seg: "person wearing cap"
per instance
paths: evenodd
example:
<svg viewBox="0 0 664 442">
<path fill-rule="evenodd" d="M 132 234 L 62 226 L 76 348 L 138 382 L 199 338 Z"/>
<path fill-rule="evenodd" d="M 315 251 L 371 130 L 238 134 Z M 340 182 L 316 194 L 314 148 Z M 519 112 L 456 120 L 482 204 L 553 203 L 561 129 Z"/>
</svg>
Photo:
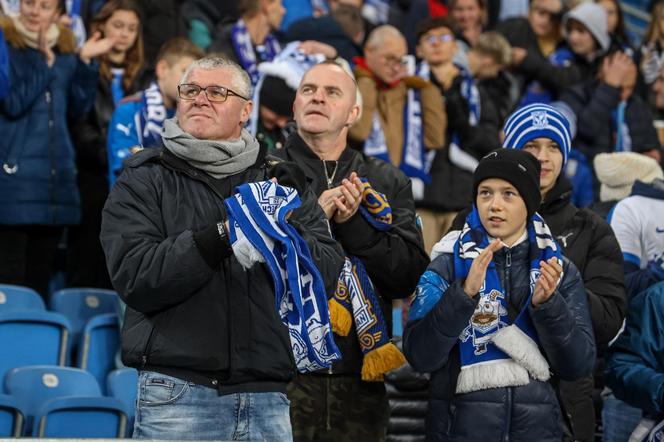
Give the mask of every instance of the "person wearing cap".
<svg viewBox="0 0 664 442">
<path fill-rule="evenodd" d="M 505 138 L 503 146 L 512 149 L 520 149 L 535 155 L 541 165 L 539 189 L 542 195 L 542 202 L 537 211 L 546 221 L 562 248 L 562 252 L 578 268 L 583 280 L 598 351 L 601 354 L 618 332 L 626 313 L 626 304 L 620 247 L 609 225 L 598 215 L 588 209 L 575 207 L 570 201 L 572 188 L 570 182 L 561 172 L 570 154 L 571 144 L 569 123 L 563 114 L 551 106 L 535 104 L 517 109 L 506 122 L 504 128 Z M 571 430 L 575 440 L 593 440 L 595 416 L 592 397 L 593 389 L 593 377 L 589 376 L 572 383 L 560 381 L 560 390 L 564 408 L 571 421 Z"/>
<path fill-rule="evenodd" d="M 566 88 L 594 77 L 600 67 L 602 56 L 610 49 L 610 39 L 607 15 L 604 9 L 596 3 L 584 2 L 572 9 L 563 16 L 562 24 L 565 31 L 565 41 L 556 48 L 546 59 L 538 54 L 516 50 L 514 54 L 514 61 L 517 71 L 525 78 L 528 85 L 522 98 L 521 105 L 542 102 L 547 103 L 557 99 Z"/>
<path fill-rule="evenodd" d="M 560 97 L 561 101 L 567 103 L 577 117 L 577 132 L 574 142 L 575 147 L 585 154 L 590 160 L 597 154 L 603 152 L 636 152 L 648 155 L 660 162 L 662 158 L 660 145 L 649 104 L 638 94 L 634 92 L 638 75 L 637 66 L 629 56 L 621 52 L 615 52 L 605 57 L 597 77 L 589 79 L 566 90 Z"/>
<path fill-rule="evenodd" d="M 295 96 L 295 90 L 290 87 L 283 79 L 275 76 L 267 75 L 264 80 L 259 92 L 259 102 L 258 119 L 256 131 L 256 137 L 263 148 L 269 151 L 282 148 L 285 144 L 286 139 L 289 134 L 287 128 L 287 124 L 293 119 L 292 106 Z"/>
<path fill-rule="evenodd" d="M 542 199 L 538 190 L 540 164 L 531 154 L 516 150 L 499 149 L 488 154 L 480 162 L 473 176 L 473 206 L 461 229 L 450 232 L 434 247 L 433 260 L 421 278 L 404 333 L 404 352 L 415 370 L 431 373 L 427 440 L 479 441 L 484 440 L 561 441 L 563 425 L 552 377 L 571 381 L 589 375 L 594 367 L 595 347 L 586 298 L 579 271 L 562 253 L 547 224 L 536 212 Z"/>
</svg>

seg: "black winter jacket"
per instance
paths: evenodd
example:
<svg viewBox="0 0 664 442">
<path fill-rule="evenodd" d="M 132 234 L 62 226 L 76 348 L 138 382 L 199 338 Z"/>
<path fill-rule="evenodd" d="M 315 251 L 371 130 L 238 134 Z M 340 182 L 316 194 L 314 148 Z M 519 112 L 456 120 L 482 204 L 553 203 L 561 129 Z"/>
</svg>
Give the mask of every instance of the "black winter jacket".
<svg viewBox="0 0 664 442">
<path fill-rule="evenodd" d="M 243 391 L 284 391 L 295 370 L 288 330 L 276 313 L 273 282 L 266 264 L 257 264 L 247 271 L 243 269 L 218 233 L 217 223 L 227 219 L 223 199 L 234 194 L 236 186 L 249 182 L 263 181 L 274 174 L 276 166 L 269 170 L 263 158 L 250 168 L 222 180 L 215 180 L 178 159 L 167 150 L 154 148 L 145 150 L 129 159 L 122 174 L 114 186 L 104 209 L 101 237 L 113 285 L 128 306 L 122 333 L 122 360 L 128 366 L 160 372 L 216 389 L 222 394 Z M 327 292 L 334 290 L 343 264 L 342 250 L 331 237 L 324 215 L 312 193 L 304 190 L 301 194 L 302 206 L 294 211 L 289 221 L 308 243 L 314 261 L 323 276 Z M 286 175 L 278 178 L 282 184 L 290 185 Z M 294 185 L 302 191 L 304 185 Z"/>
<path fill-rule="evenodd" d="M 434 259 L 427 270 L 437 274 L 450 284 L 442 296 L 421 319 L 409 321 L 404 331 L 404 348 L 406 356 L 415 370 L 431 373 L 427 440 L 482 441 L 560 441 L 562 437 L 562 421 L 555 390 L 552 384 L 531 379 L 527 385 L 514 387 L 492 388 L 461 394 L 455 392 L 460 366 L 458 341 L 462 330 L 467 326 L 480 297 L 469 298 L 463 290 L 462 281 L 455 279 L 453 254 L 443 254 Z M 553 375 L 562 379 L 573 380 L 590 374 L 594 365 L 595 347 L 587 305 L 580 274 L 573 264 L 564 257 L 562 280 L 552 297 L 538 307 L 528 306 L 528 311 L 538 335 L 540 350 L 547 360 Z M 509 249 L 503 248 L 494 254 L 493 260 L 510 305 L 519 306 L 527 299 L 529 292 L 529 245 L 526 241 Z"/>
<path fill-rule="evenodd" d="M 620 103 L 620 89 L 596 80 L 592 80 L 568 89 L 560 98 L 572 108 L 577 118 L 577 132 L 574 142 L 574 147 L 580 150 L 588 157 L 589 161 L 597 154 L 603 152 L 612 152 L 615 144 L 615 125 L 613 121 L 612 113 Z M 632 140 L 632 151 L 641 152 L 659 148 L 659 142 L 648 104 L 639 95 L 633 94 L 628 99 L 625 111 L 625 122 L 629 129 L 629 133 Z"/>
<path fill-rule="evenodd" d="M 389 330 L 391 330 L 391 300 L 410 296 L 429 261 L 428 256 L 424 249 L 420 229 L 416 226 L 415 212 L 410 181 L 403 173 L 387 162 L 367 156 L 347 147 L 337 161 L 323 161 L 317 157 L 297 133 L 289 138 L 284 149 L 272 152 L 275 156 L 294 162 L 304 170 L 311 188 L 316 195 L 320 195 L 323 191 L 340 185 L 342 180 L 355 171 L 361 178 L 366 178 L 373 188 L 385 195 L 392 209 L 393 219 L 391 228 L 384 233 L 374 229 L 358 212 L 348 222 L 341 224 L 331 223 L 333 235 L 346 252 L 361 259 L 381 301 L 381 307 Z M 333 366 L 333 373 L 361 373 L 362 355 L 354 325 L 347 337 L 334 336 L 342 355 L 342 360 Z M 326 176 L 331 178 L 331 184 L 327 183 Z"/>
</svg>

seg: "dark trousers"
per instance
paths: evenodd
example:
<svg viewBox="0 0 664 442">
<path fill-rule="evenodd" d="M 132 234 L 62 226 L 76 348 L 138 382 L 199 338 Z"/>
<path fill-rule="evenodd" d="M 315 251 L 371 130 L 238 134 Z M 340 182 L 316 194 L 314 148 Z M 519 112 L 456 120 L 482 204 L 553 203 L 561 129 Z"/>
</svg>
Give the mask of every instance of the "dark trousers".
<svg viewBox="0 0 664 442">
<path fill-rule="evenodd" d="M 356 441 L 369 442 L 385 440 L 389 416 L 389 407 L 384 382 L 362 382 L 359 375 L 327 375 L 310 374 L 299 375 L 288 385 L 288 396 L 291 402 L 290 413 L 294 441 L 319 441 L 323 442 L 334 441 Z"/>
<path fill-rule="evenodd" d="M 54 265 L 55 256 L 58 244 L 63 228 L 58 226 L 32 226 L 0 226 L 0 283 L 19 285 L 30 287 L 38 292 L 47 303 L 49 282 Z"/>
</svg>

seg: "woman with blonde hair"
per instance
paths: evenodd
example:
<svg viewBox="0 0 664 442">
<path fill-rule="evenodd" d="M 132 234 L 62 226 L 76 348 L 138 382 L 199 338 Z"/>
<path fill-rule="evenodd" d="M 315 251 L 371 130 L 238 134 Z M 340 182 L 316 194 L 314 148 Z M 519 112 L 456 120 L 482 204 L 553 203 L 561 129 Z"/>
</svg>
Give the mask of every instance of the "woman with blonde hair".
<svg viewBox="0 0 664 442">
<path fill-rule="evenodd" d="M 80 223 L 80 202 L 76 179 L 75 155 L 67 124 L 67 117 L 75 117 L 87 111 L 92 104 L 97 76 L 96 64 L 91 60 L 106 51 L 112 42 L 97 35 L 86 41 L 77 54 L 75 38 L 71 30 L 56 23 L 61 12 L 59 0 L 20 0 L 19 15 L 0 18 L 0 27 L 5 35 L 8 52 L 10 89 L 0 103 L 0 266 L 0 282 L 28 286 L 38 291 L 45 298 L 48 294 L 48 285 L 58 241 L 64 226 Z"/>
<path fill-rule="evenodd" d="M 134 0 L 108 0 L 93 19 L 90 28 L 91 34 L 111 39 L 113 43 L 108 51 L 99 58 L 99 77 L 94 108 L 82 119 L 76 122 L 72 130 L 74 142 L 77 150 L 78 182 L 81 192 L 82 222 L 80 226 L 70 230 L 68 237 L 67 264 L 67 284 L 71 286 L 81 286 L 111 288 L 104 257 L 98 240 L 101 222 L 101 212 L 108 193 L 107 131 L 114 109 L 122 98 L 139 90 L 138 79 L 144 63 L 143 44 L 141 26 L 141 10 Z"/>
</svg>

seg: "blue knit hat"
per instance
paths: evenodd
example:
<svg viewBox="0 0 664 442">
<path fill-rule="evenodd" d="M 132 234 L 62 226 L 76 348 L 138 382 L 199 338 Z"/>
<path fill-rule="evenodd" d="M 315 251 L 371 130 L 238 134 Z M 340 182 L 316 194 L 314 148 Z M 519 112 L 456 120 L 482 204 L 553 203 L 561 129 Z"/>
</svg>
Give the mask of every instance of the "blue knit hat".
<svg viewBox="0 0 664 442">
<path fill-rule="evenodd" d="M 551 139 L 559 145 L 563 158 L 563 164 L 566 163 L 571 146 L 571 138 L 569 121 L 563 114 L 550 105 L 539 103 L 535 103 L 517 109 L 507 120 L 503 129 L 505 136 L 503 147 L 514 149 L 522 149 L 526 143 L 533 139 L 542 137 Z"/>
</svg>

